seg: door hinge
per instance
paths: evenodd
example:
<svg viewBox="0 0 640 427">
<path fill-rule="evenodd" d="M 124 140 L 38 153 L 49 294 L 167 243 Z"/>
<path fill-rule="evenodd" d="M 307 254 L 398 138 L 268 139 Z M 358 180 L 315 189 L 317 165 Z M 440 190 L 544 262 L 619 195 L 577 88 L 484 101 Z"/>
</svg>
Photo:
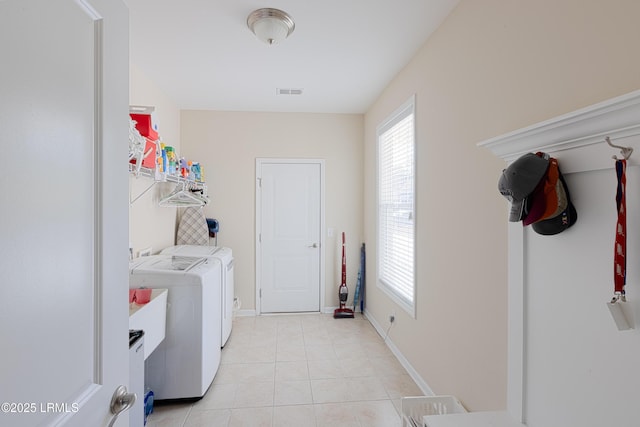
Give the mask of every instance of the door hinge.
<svg viewBox="0 0 640 427">
<path fill-rule="evenodd" d="M 261 189 L 262 185 L 262 178 L 260 177 L 257 178 L 258 184 L 258 185 Z"/>
<path fill-rule="evenodd" d="M 260 289 L 259 292 L 259 297 L 262 298 L 262 289 Z"/>
</svg>

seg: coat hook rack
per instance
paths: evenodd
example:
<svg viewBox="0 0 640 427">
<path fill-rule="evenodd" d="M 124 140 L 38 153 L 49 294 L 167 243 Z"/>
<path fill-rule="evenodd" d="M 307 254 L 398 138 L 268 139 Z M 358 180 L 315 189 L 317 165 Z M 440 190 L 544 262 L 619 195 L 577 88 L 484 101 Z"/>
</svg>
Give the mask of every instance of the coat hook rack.
<svg viewBox="0 0 640 427">
<path fill-rule="evenodd" d="M 610 137 L 606 136 L 605 140 L 610 147 L 620 149 L 624 160 L 628 160 L 633 152 L 633 148 L 629 147 L 624 147 L 616 145 L 611 142 Z M 622 160 L 617 157 L 615 155 L 611 157 L 615 160 Z"/>
</svg>

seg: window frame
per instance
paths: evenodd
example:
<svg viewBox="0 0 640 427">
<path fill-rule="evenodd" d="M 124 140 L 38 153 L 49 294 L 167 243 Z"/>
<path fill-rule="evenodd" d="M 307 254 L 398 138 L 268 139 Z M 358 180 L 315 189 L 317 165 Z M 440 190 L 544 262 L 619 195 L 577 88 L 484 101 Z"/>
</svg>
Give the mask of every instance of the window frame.
<svg viewBox="0 0 640 427">
<path fill-rule="evenodd" d="M 416 98 L 415 93 L 376 127 L 376 236 L 377 250 L 376 259 L 377 263 L 376 274 L 376 284 L 387 296 L 408 313 L 411 317 L 416 318 L 416 302 L 417 298 L 416 279 L 416 198 L 417 194 L 416 187 L 417 179 L 416 156 L 417 152 L 416 147 Z M 382 276 L 383 265 L 382 254 L 382 243 L 383 239 L 381 227 L 381 164 L 383 160 L 381 156 L 381 137 L 391 130 L 403 120 L 411 116 L 413 118 L 410 130 L 413 139 L 410 151 L 412 155 L 412 205 L 410 214 L 412 225 L 411 235 L 412 239 L 411 263 L 412 265 L 411 278 L 412 297 L 409 301 L 395 286 Z"/>
</svg>

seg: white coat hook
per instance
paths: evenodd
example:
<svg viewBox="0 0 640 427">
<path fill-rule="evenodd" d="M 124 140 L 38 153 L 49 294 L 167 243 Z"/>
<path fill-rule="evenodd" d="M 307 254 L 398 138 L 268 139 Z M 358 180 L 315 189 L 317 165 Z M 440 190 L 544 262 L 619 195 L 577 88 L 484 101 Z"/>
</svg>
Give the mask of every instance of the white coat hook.
<svg viewBox="0 0 640 427">
<path fill-rule="evenodd" d="M 608 136 L 604 139 L 610 147 L 620 149 L 622 155 L 625 160 L 629 159 L 633 151 L 633 148 L 629 147 L 624 147 L 613 144 Z M 615 160 L 621 160 L 623 159 L 619 159 L 615 156 L 611 157 Z"/>
</svg>

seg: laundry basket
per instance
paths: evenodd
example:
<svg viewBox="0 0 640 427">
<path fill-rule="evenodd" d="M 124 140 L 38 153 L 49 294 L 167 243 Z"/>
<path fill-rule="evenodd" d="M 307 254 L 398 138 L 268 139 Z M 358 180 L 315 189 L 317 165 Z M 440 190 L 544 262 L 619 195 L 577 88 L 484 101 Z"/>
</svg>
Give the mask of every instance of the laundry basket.
<svg viewBox="0 0 640 427">
<path fill-rule="evenodd" d="M 423 416 L 428 415 L 440 415 L 458 413 L 463 413 L 467 412 L 463 406 L 457 398 L 453 396 L 418 396 L 414 397 L 405 397 L 401 399 L 402 427 L 423 427 Z"/>
</svg>

